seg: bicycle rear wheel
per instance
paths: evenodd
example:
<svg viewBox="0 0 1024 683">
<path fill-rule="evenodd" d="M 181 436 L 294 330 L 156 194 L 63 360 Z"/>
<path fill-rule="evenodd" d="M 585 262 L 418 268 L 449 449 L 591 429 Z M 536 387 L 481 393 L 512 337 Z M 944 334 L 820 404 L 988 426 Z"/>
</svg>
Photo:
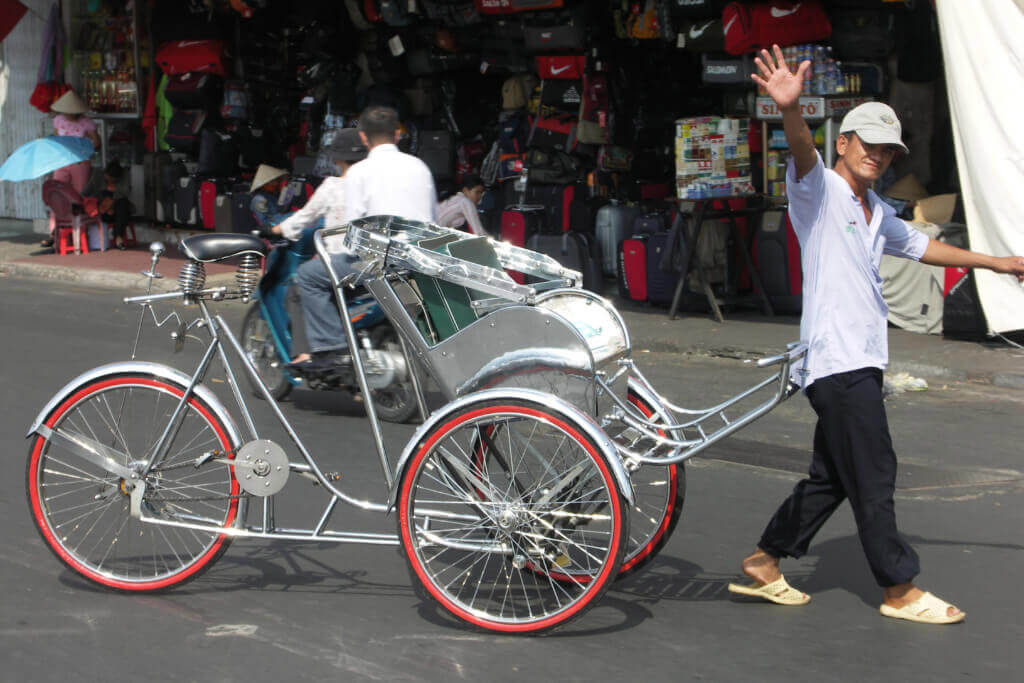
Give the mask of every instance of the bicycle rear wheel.
<svg viewBox="0 0 1024 683">
<path fill-rule="evenodd" d="M 130 514 L 132 483 L 85 458 L 59 434 L 76 439 L 91 449 L 102 448 L 120 465 L 131 468 L 147 458 L 184 393 L 183 387 L 157 376 L 117 374 L 98 378 L 79 388 L 43 420 L 50 434 L 32 438 L 27 466 L 27 492 L 32 519 L 47 545 L 66 566 L 92 582 L 123 591 L 149 591 L 166 589 L 197 577 L 227 549 L 230 536 L 196 529 L 142 522 Z M 234 458 L 228 429 L 195 394 L 188 401 L 166 455 L 145 477 L 146 488 L 141 505 L 143 514 L 167 522 L 229 527 L 238 514 L 239 486 L 229 465 L 213 460 L 196 467 L 197 458 L 211 451 L 219 451 L 218 458 Z"/>
<path fill-rule="evenodd" d="M 453 615 L 477 627 L 508 633 L 536 633 L 554 628 L 576 618 L 595 603 L 618 573 L 623 553 L 629 510 L 618 488 L 608 459 L 575 417 L 531 401 L 512 399 L 470 403 L 434 426 L 423 437 L 400 481 L 398 529 L 410 568 L 429 595 Z M 562 581 L 554 575 L 568 571 L 579 580 Z M 482 447 L 490 452 L 482 459 L 473 451 Z"/>
</svg>

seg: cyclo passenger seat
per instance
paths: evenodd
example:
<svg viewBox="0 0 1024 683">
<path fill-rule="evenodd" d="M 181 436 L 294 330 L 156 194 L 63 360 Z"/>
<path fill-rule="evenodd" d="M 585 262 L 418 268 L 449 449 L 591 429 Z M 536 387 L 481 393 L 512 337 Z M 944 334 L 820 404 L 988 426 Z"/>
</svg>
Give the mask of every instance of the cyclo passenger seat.
<svg viewBox="0 0 1024 683">
<path fill-rule="evenodd" d="M 473 301 L 488 298 L 488 294 L 416 272 L 412 278 L 420 292 L 426 312 L 438 337 L 432 341 L 429 331 L 421 329 L 428 342 L 436 343 L 449 337 L 477 320 L 479 316 L 472 305 Z M 445 254 L 475 264 L 490 267 L 503 273 L 503 267 L 487 237 L 461 238 L 456 235 L 445 235 L 418 241 L 419 247 Z"/>
</svg>

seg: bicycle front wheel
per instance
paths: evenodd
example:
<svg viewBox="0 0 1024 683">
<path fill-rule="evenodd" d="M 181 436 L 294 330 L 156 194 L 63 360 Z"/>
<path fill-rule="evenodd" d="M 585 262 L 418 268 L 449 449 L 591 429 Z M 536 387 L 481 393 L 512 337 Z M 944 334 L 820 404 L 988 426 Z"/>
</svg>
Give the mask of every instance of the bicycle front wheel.
<svg viewBox="0 0 1024 683">
<path fill-rule="evenodd" d="M 399 499 L 399 534 L 412 571 L 431 597 L 457 617 L 473 625 L 493 631 L 512 633 L 538 633 L 564 624 L 592 606 L 618 573 L 625 544 L 629 510 L 618 488 L 606 455 L 574 418 L 537 403 L 517 399 L 470 403 L 426 432 L 401 479 Z M 560 580 L 561 573 L 578 578 L 568 581 Z"/>
<path fill-rule="evenodd" d="M 231 467 L 222 460 L 234 457 L 227 428 L 196 395 L 189 397 L 165 455 L 146 475 L 141 514 L 172 525 L 145 523 L 130 514 L 132 483 L 85 458 L 58 433 L 105 452 L 119 464 L 130 469 L 148 458 L 184 394 L 183 388 L 155 375 L 117 375 L 100 377 L 83 386 L 56 407 L 44 420 L 50 436 L 35 435 L 30 446 L 27 468 L 27 491 L 31 515 L 45 542 L 66 566 L 92 582 L 123 591 L 150 591 L 170 588 L 198 576 L 226 550 L 230 536 L 182 526 L 228 527 L 236 520 L 240 490 Z M 197 460 L 213 450 L 217 457 Z"/>
</svg>

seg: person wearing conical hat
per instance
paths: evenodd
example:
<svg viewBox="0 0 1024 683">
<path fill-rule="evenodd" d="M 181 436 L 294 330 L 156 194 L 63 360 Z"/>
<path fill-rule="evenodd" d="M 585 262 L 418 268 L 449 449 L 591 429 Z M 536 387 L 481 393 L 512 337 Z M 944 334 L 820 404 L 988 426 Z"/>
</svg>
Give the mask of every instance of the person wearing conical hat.
<svg viewBox="0 0 1024 683">
<path fill-rule="evenodd" d="M 282 197 L 282 187 L 287 183 L 289 176 L 288 171 L 265 164 L 261 164 L 258 168 L 250 188 L 253 197 L 250 204 L 250 208 L 259 226 L 266 229 L 283 221 L 287 216 L 287 207 L 288 201 Z"/>
<path fill-rule="evenodd" d="M 84 137 L 91 140 L 96 151 L 100 149 L 101 142 L 95 121 L 84 115 L 88 110 L 87 106 L 73 90 L 69 90 L 51 105 L 51 111 L 56 113 L 53 123 L 55 134 L 59 136 Z M 53 179 L 70 185 L 81 195 L 84 191 L 91 175 L 91 162 L 86 160 L 57 169 L 53 174 Z M 53 235 L 42 241 L 42 246 L 53 246 Z"/>
</svg>

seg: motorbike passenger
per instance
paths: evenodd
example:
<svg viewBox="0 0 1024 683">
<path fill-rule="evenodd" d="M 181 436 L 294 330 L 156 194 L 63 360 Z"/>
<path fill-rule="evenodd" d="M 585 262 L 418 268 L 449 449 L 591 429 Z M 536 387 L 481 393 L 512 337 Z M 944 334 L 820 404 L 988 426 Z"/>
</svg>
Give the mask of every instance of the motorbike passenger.
<svg viewBox="0 0 1024 683">
<path fill-rule="evenodd" d="M 259 226 L 264 229 L 281 222 L 289 215 L 288 210 L 292 197 L 288 196 L 287 185 L 289 175 L 288 171 L 265 164 L 261 164 L 258 168 L 250 188 L 250 192 L 253 196 L 249 207 Z"/>
<path fill-rule="evenodd" d="M 296 277 L 301 303 L 303 322 L 293 321 L 293 353 L 307 345 L 311 353 L 298 353 L 288 366 L 307 372 L 350 363 L 345 335 L 335 332 L 340 323 L 327 270 L 317 258 L 303 264 L 299 269 Z M 355 129 L 342 129 L 325 150 L 338 175 L 325 178 L 304 207 L 272 227 L 272 232 L 293 241 L 299 240 L 304 231 L 323 219 L 326 226 L 341 225 L 345 198 L 345 176 L 351 165 L 365 157 L 367 150 Z M 324 240 L 335 271 L 341 279 L 349 274 L 357 257 L 344 246 L 342 235 L 335 235 Z M 302 344 L 300 330 L 305 331 L 306 345 Z"/>
</svg>

